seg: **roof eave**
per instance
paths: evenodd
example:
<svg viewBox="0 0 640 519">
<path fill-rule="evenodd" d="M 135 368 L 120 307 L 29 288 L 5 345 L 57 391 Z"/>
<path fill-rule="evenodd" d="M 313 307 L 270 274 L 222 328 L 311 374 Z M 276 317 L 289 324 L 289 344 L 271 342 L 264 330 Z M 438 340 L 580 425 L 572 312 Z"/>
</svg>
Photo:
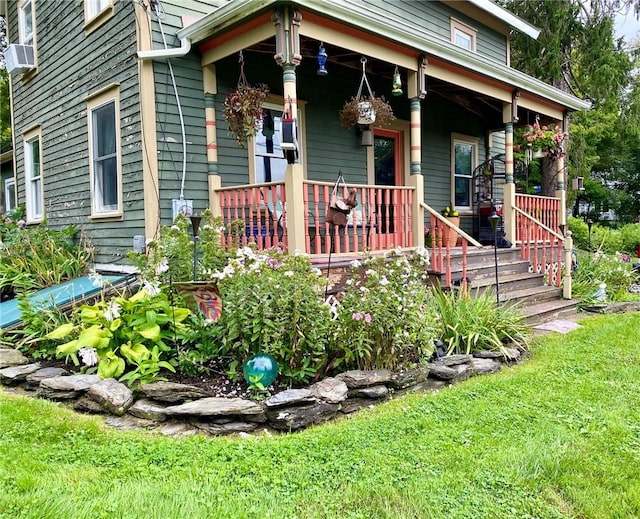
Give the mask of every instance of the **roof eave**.
<svg viewBox="0 0 640 519">
<path fill-rule="evenodd" d="M 528 92 L 574 111 L 589 109 L 591 104 L 508 66 L 495 62 L 471 52 L 454 46 L 447 40 L 440 41 L 432 35 L 402 20 L 393 20 L 393 24 L 372 15 L 371 7 L 346 0 L 296 0 L 295 4 L 323 15 L 341 20 L 348 19 L 349 23 L 359 28 L 393 40 L 398 43 L 423 53 L 437 57 L 486 76 L 508 84 L 522 91 Z M 278 0 L 234 0 L 178 32 L 178 38 L 187 38 L 194 42 L 200 41 L 212 35 L 211 27 L 222 29 L 260 12 L 281 2 Z M 521 25 L 529 25 L 506 10 L 487 0 L 468 0 L 484 9 L 494 9 L 493 15 L 506 17 L 510 13 L 513 20 L 508 22 L 517 28 L 516 21 Z"/>
<path fill-rule="evenodd" d="M 541 31 L 537 28 L 508 10 L 502 7 L 490 0 L 466 0 L 470 3 L 499 19 L 500 19 L 510 26 L 534 39 L 537 39 Z"/>
</svg>

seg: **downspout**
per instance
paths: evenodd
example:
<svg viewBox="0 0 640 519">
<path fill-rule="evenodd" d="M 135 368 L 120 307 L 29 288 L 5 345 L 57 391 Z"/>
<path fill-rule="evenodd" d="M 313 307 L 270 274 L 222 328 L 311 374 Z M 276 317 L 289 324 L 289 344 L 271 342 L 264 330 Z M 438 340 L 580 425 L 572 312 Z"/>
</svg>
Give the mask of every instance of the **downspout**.
<svg viewBox="0 0 640 519">
<path fill-rule="evenodd" d="M 163 60 L 167 60 L 173 58 L 177 58 L 185 56 L 191 50 L 191 44 L 190 40 L 186 38 L 181 38 L 181 47 L 173 49 L 161 49 L 146 51 L 138 51 L 137 54 L 138 58 L 142 60 L 152 59 Z"/>
</svg>

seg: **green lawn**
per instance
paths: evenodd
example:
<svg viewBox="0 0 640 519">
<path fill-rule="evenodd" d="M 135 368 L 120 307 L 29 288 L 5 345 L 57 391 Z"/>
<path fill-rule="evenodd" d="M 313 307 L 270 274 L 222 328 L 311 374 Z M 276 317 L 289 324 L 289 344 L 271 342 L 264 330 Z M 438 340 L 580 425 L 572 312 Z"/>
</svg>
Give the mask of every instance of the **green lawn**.
<svg viewBox="0 0 640 519">
<path fill-rule="evenodd" d="M 0 394 L 0 519 L 136 518 L 368 518 L 628 518 L 640 516 L 640 314 L 590 317 L 581 329 L 566 335 L 552 334 L 536 340 L 529 361 L 490 377 L 478 377 L 435 394 L 410 395 L 345 419 L 296 434 L 246 439 L 195 438 L 171 440 L 148 433 L 122 433 L 102 426 L 100 419 L 74 415 L 53 403 Z"/>
</svg>

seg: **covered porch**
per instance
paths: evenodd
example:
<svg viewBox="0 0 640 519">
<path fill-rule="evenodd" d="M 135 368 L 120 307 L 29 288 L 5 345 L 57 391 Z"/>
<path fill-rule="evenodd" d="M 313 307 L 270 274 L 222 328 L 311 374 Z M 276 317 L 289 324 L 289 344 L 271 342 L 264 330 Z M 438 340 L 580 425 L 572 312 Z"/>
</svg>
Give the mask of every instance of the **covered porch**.
<svg viewBox="0 0 640 519">
<path fill-rule="evenodd" d="M 453 281 L 447 259 L 457 246 L 465 257 L 468 248 L 483 248 L 476 223 L 490 216 L 475 203 L 480 194 L 474 181 L 474 170 L 497 153 L 504 155 L 504 171 L 484 196 L 492 210 L 502 206 L 501 228 L 506 239 L 521 250 L 522 258 L 531 258 L 533 271 L 548 269 L 550 264 L 565 264 L 570 249 L 564 241 L 566 193 L 564 158 L 556 160 L 555 197 L 518 193 L 515 180 L 513 140 L 515 125 L 540 118 L 568 129 L 568 110 L 583 108 L 582 102 L 509 68 L 444 44 L 427 44 L 416 25 L 416 36 L 406 35 L 395 22 L 384 24 L 352 15 L 350 25 L 340 21 L 341 7 L 333 4 L 328 12 L 318 10 L 313 1 L 247 9 L 239 20 L 230 7 L 218 9 L 215 24 L 205 18 L 178 33 L 198 43 L 205 86 L 210 208 L 223 219 L 225 246 L 255 242 L 259 249 L 282 245 L 288 250 L 323 256 L 426 246 L 432 249 L 432 267 L 445 273 L 445 285 Z M 222 114 L 224 97 L 233 86 L 228 76 L 237 74 L 239 52 L 252 70 L 250 81 L 268 82 L 272 94 L 266 106 L 275 122 L 275 146 L 265 153 L 258 150 L 264 131 L 247 143 L 246 169 L 232 165 L 220 153 L 227 141 Z M 390 100 L 397 118 L 389 128 L 370 127 L 374 137 L 370 145 L 361 145 L 363 126 L 347 133 L 337 127 L 337 108 L 355 94 L 361 75 L 366 73 L 376 92 L 388 91 L 396 70 L 401 75 L 403 92 Z M 351 188 L 355 189 L 357 202 L 344 225 L 334 225 L 326 218 L 337 172 L 344 171 L 347 182 L 338 189 L 344 197 Z M 295 154 L 283 150 L 279 126 L 287 115 L 293 119 L 297 138 Z M 326 49 L 328 78 L 316 74 L 318 49 Z M 452 205 L 462 217 L 457 223 L 442 216 L 442 209 Z M 559 273 L 551 281 L 558 286 L 562 283 Z"/>
</svg>

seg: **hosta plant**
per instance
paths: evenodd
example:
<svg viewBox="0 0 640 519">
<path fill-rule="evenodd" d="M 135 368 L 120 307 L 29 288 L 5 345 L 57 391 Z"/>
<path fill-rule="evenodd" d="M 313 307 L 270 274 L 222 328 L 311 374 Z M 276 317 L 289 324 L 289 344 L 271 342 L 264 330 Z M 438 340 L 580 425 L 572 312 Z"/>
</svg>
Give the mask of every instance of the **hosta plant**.
<svg viewBox="0 0 640 519">
<path fill-rule="evenodd" d="M 82 363 L 93 370 L 97 365 L 97 374 L 103 378 L 117 378 L 131 382 L 138 381 L 143 383 L 159 380 L 161 367 L 174 372 L 173 359 L 176 353 L 174 346 L 184 329 L 183 323 L 190 313 L 188 309 L 172 305 L 166 295 L 153 285 L 146 283 L 144 287 L 131 297 L 116 297 L 89 305 L 81 306 L 76 316 L 76 321 L 64 324 L 44 337 L 48 340 L 67 341 L 57 346 L 56 355 L 68 358 L 76 365 Z M 129 367 L 130 373 L 125 374 Z"/>
</svg>

